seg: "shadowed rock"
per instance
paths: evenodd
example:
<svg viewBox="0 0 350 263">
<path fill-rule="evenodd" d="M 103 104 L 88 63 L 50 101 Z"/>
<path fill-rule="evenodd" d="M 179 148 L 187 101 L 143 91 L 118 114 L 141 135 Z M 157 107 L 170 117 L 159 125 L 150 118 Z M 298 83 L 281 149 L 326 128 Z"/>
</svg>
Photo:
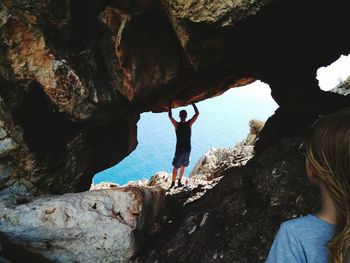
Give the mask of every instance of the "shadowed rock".
<svg viewBox="0 0 350 263">
<path fill-rule="evenodd" d="M 161 261 L 168 262 L 209 262 L 217 260 L 224 262 L 262 262 L 280 221 L 312 210 L 315 206 L 316 194 L 310 191 L 302 171 L 302 160 L 295 156 L 299 138 L 318 115 L 336 111 L 350 105 L 349 97 L 334 93 L 321 91 L 315 78 L 317 69 L 334 61 L 342 54 L 350 54 L 349 14 L 350 2 L 346 0 L 336 1 L 228 1 L 222 2 L 166 0 L 100 1 L 91 0 L 61 1 L 5 0 L 0 3 L 0 185 L 1 203 L 16 204 L 30 201 L 35 196 L 87 190 L 94 174 L 117 163 L 131 152 L 137 145 L 137 123 L 140 113 L 148 111 L 160 112 L 222 94 L 227 89 L 245 85 L 258 79 L 270 85 L 271 95 L 280 107 L 267 121 L 255 146 L 256 157 L 243 167 L 228 169 L 219 184 L 200 200 L 183 207 L 183 202 L 189 193 L 181 193 L 167 201 L 177 209 L 168 211 L 174 218 L 166 231 L 159 234 L 141 256 L 147 262 Z M 30 204 L 7 211 L 19 211 Z"/>
<path fill-rule="evenodd" d="M 257 148 L 266 148 L 277 137 L 300 135 L 305 128 L 319 113 L 330 112 L 349 104 L 349 98 L 320 91 L 315 76 L 317 69 L 333 61 L 341 54 L 350 53 L 350 43 L 348 31 L 349 17 L 347 11 L 350 7 L 348 1 L 310 1 L 306 3 L 285 1 L 235 1 L 219 3 L 198 1 L 107 1 L 47 1 L 41 2 L 8 0 L 0 3 L 0 95 L 3 100 L 1 122 L 8 123 L 4 130 L 8 136 L 1 143 L 12 152 L 5 150 L 6 156 L 0 162 L 9 171 L 16 167 L 16 176 L 6 176 L 6 183 L 0 183 L 1 190 L 20 183 L 31 193 L 38 195 L 45 193 L 58 193 L 87 190 L 94 174 L 117 163 L 131 152 L 137 145 L 136 124 L 141 112 L 150 111 L 159 112 L 168 110 L 169 105 L 176 107 L 219 95 L 231 88 L 245 85 L 259 79 L 270 85 L 272 96 L 281 107 L 262 133 L 262 139 Z M 282 119 L 292 119 L 288 123 Z"/>
<path fill-rule="evenodd" d="M 300 139 L 284 140 L 275 143 L 261 155 L 253 157 L 244 167 L 233 167 L 223 171 L 216 170 L 215 177 L 223 176 L 219 183 L 198 200 L 185 205 L 177 204 L 174 199 L 181 199 L 180 196 L 167 197 L 167 215 L 166 220 L 160 221 L 162 231 L 153 236 L 153 241 L 146 251 L 138 257 L 141 262 L 238 262 L 243 263 L 264 262 L 277 229 L 282 221 L 312 212 L 319 208 L 320 201 L 317 189 L 312 187 L 307 179 L 304 166 L 304 158 L 299 152 L 299 147 L 302 140 Z"/>
</svg>

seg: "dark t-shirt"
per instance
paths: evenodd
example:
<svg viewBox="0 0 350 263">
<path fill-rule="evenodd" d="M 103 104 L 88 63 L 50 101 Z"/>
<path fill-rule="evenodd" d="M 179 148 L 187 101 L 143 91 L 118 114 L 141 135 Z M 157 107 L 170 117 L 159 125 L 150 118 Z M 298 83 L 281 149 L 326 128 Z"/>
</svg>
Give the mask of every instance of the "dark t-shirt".
<svg viewBox="0 0 350 263">
<path fill-rule="evenodd" d="M 177 139 L 176 148 L 176 152 L 183 152 L 181 153 L 189 152 L 191 149 L 191 128 L 189 122 L 177 122 L 176 135 Z"/>
</svg>

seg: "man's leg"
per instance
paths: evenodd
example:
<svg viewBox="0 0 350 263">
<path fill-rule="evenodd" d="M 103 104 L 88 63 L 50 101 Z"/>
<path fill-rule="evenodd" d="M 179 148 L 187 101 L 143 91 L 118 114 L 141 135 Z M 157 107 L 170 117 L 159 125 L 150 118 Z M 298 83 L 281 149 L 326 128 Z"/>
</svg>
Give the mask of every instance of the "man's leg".
<svg viewBox="0 0 350 263">
<path fill-rule="evenodd" d="M 180 169 L 180 173 L 178 181 L 178 186 L 183 186 L 183 184 L 181 182 L 182 176 L 183 178 L 184 172 L 186 167 L 183 165 L 182 165 Z"/>
<path fill-rule="evenodd" d="M 178 168 L 174 167 L 173 166 L 172 175 L 172 182 L 175 182 L 177 176 L 178 170 Z M 181 169 L 180 171 L 180 177 L 181 175 Z"/>
<path fill-rule="evenodd" d="M 169 189 L 170 189 L 175 186 L 175 182 L 177 175 L 178 167 L 177 169 L 174 165 L 172 173 L 172 182 Z"/>
<path fill-rule="evenodd" d="M 184 172 L 186 167 L 183 165 L 182 165 L 180 169 L 179 181 L 180 179 L 180 182 L 182 178 L 184 174 Z"/>
</svg>

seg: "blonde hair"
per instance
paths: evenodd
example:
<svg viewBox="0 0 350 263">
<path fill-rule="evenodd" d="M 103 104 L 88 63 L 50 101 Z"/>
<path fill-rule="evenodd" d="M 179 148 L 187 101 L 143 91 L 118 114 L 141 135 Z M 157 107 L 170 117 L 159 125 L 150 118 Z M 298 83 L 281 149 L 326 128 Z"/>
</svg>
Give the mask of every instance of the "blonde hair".
<svg viewBox="0 0 350 263">
<path fill-rule="evenodd" d="M 337 113 L 321 117 L 313 124 L 306 138 L 306 155 L 310 164 L 316 175 L 325 185 L 331 197 L 336 209 L 336 213 L 337 223 L 334 235 L 328 243 L 329 258 L 329 262 L 336 263 L 340 263 L 344 262 L 350 247 L 350 159 L 350 110 Z"/>
</svg>

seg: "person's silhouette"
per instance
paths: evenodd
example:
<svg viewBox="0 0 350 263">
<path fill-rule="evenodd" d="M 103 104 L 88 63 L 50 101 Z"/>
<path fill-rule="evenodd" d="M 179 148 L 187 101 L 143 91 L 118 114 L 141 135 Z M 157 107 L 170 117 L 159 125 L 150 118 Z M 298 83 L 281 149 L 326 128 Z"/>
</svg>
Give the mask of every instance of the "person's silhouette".
<svg viewBox="0 0 350 263">
<path fill-rule="evenodd" d="M 191 148 L 191 127 L 198 117 L 199 113 L 198 109 L 195 104 L 192 104 L 195 112 L 194 116 L 188 121 L 186 121 L 187 113 L 184 109 L 179 112 L 180 122 L 178 122 L 172 117 L 172 113 L 171 108 L 169 109 L 168 116 L 175 128 L 177 141 L 176 146 L 175 154 L 172 163 L 173 167 L 172 176 L 172 182 L 170 188 L 174 187 L 179 167 L 180 169 L 180 173 L 178 181 L 178 186 L 184 186 L 181 182 L 185 169 L 189 164 L 189 160 Z"/>
</svg>

